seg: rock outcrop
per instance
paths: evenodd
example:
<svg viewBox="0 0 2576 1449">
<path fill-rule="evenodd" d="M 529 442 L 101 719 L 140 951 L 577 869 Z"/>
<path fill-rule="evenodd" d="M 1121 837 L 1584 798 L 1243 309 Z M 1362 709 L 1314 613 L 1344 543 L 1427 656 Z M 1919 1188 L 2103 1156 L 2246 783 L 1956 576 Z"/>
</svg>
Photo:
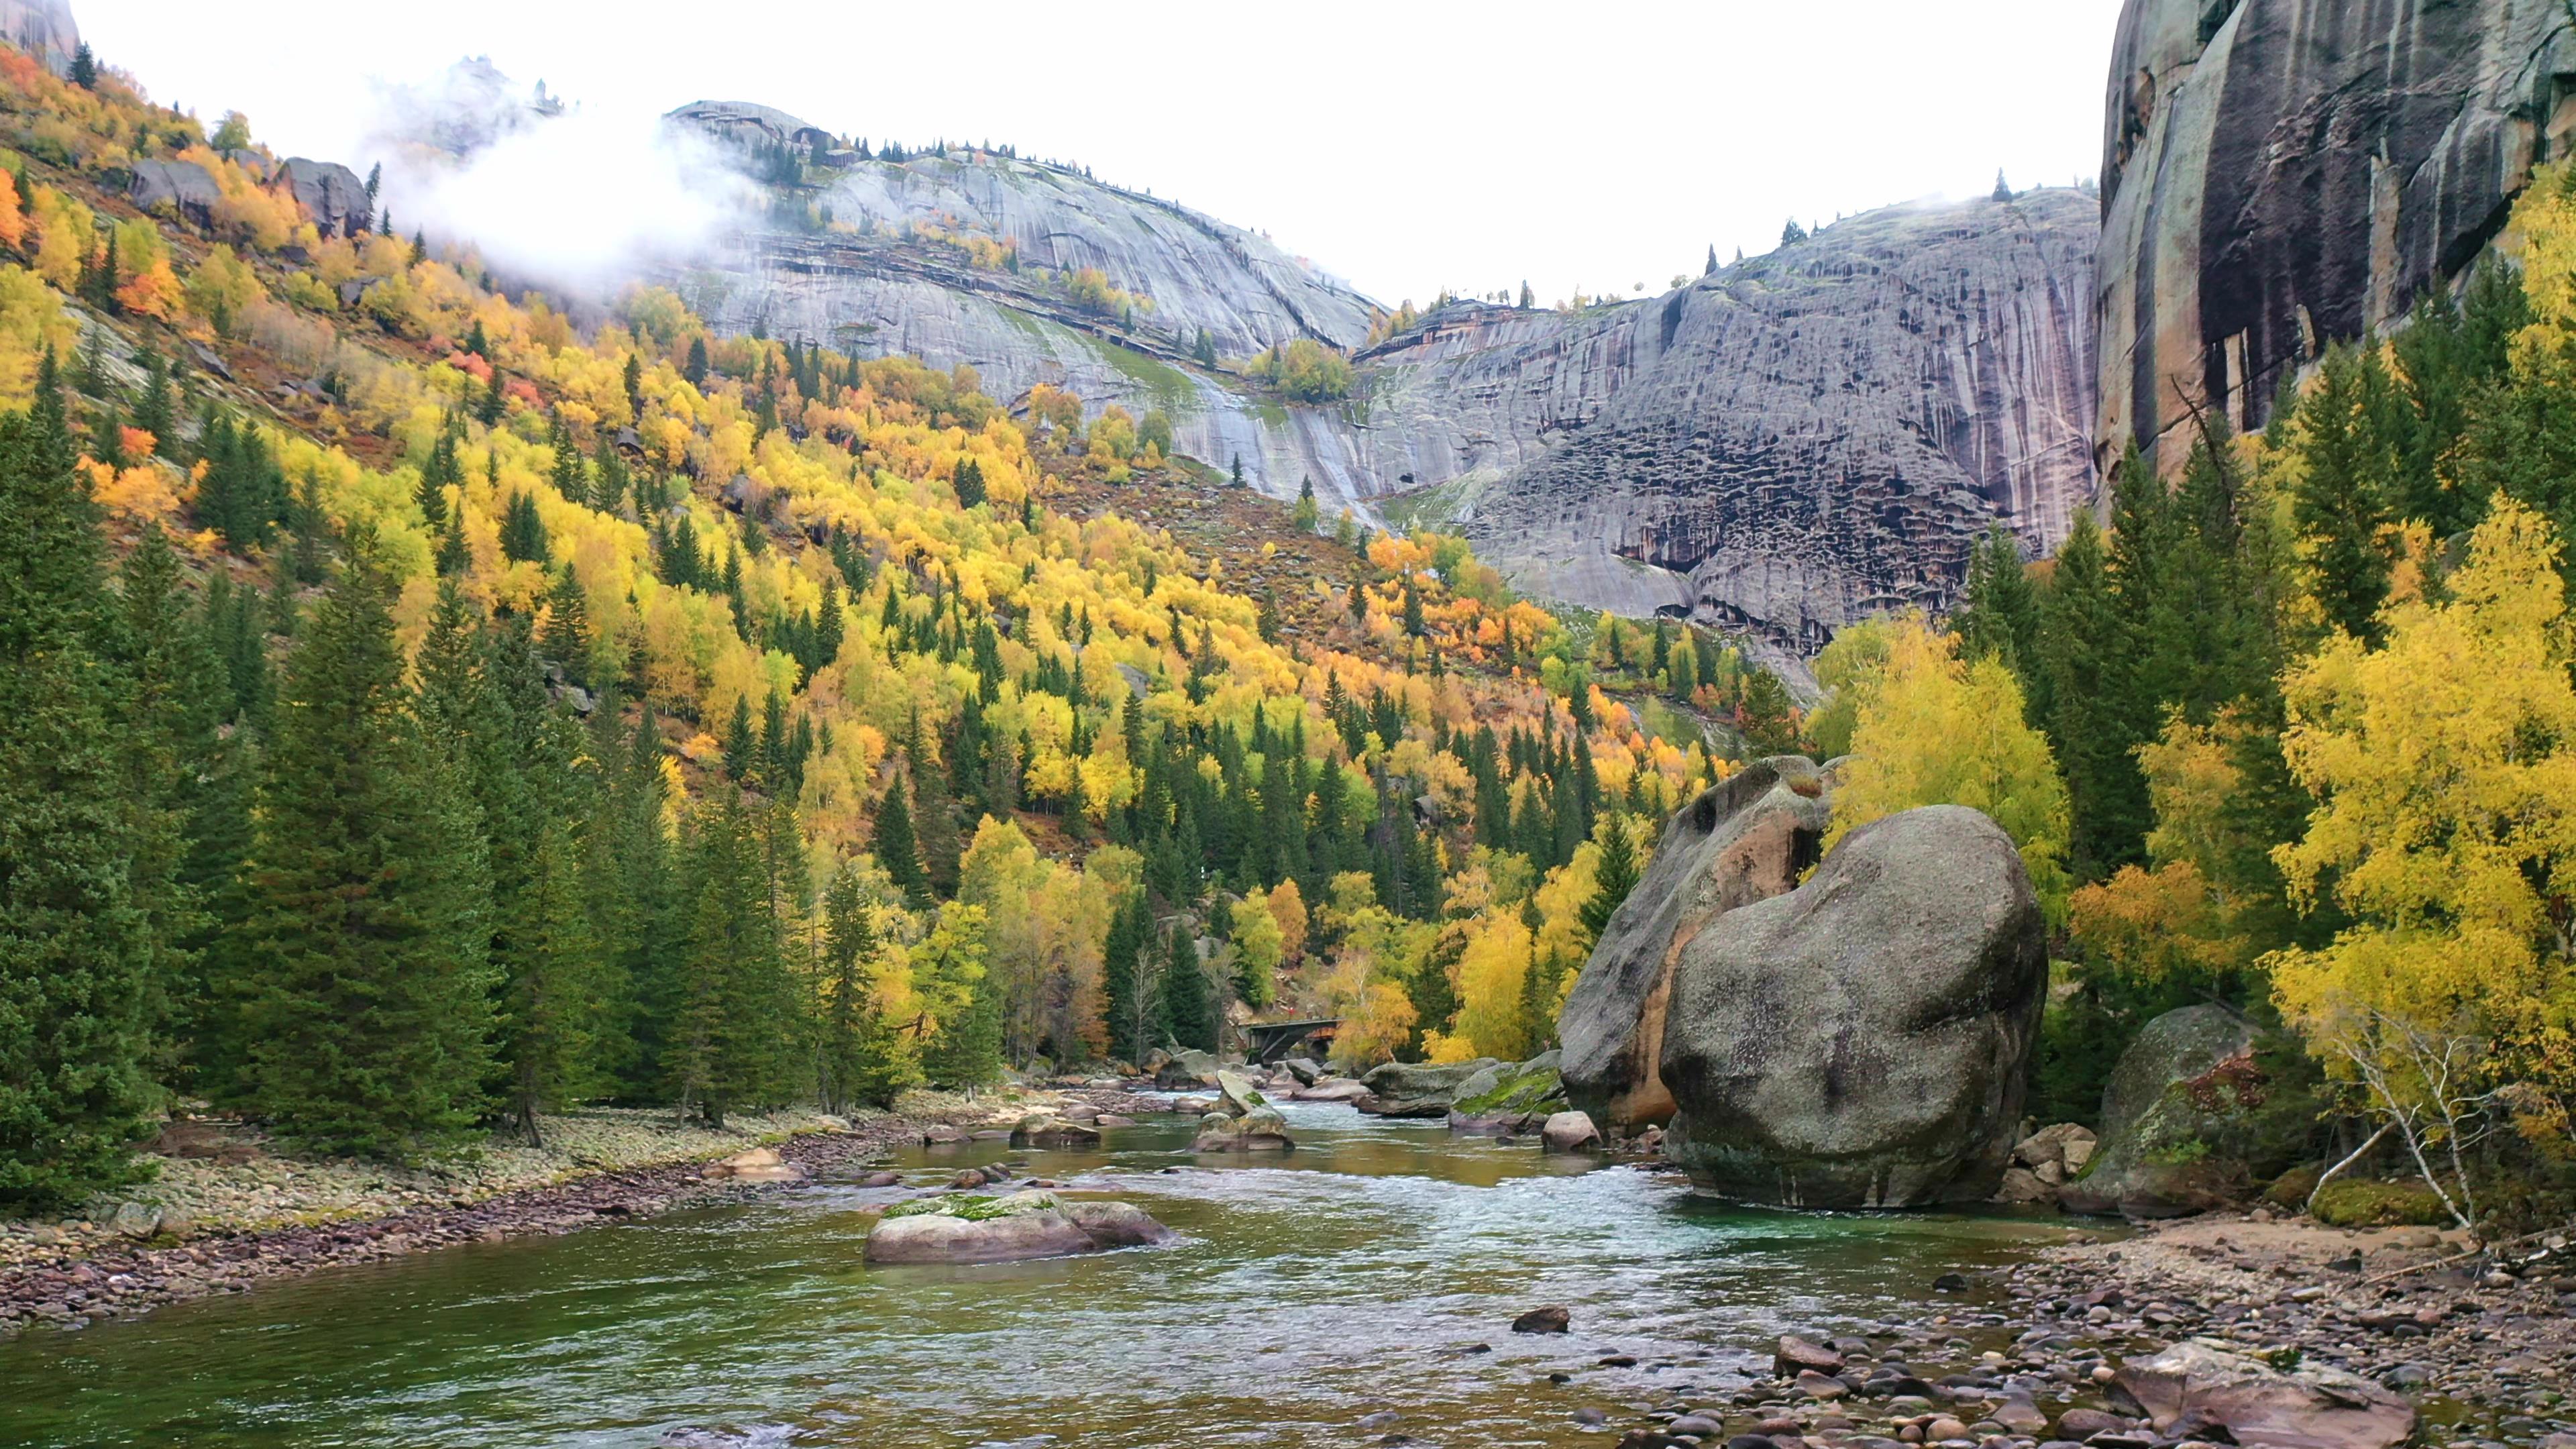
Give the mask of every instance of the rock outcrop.
<svg viewBox="0 0 2576 1449">
<path fill-rule="evenodd" d="M 1788 892 L 1815 859 L 1831 814 L 1825 778 L 1816 765 L 1801 757 L 1778 757 L 1757 762 L 1709 789 L 1669 821 L 1644 877 L 1604 928 L 1600 941 L 1569 992 L 1559 1022 L 1564 1084 L 1570 1101 L 1613 1132 L 1669 1120 L 1675 1104 L 1658 1071 L 1674 965 L 1694 938 L 1727 911 Z"/>
<path fill-rule="evenodd" d="M 1368 1094 L 1354 1099 L 1354 1104 L 1361 1113 L 1389 1117 L 1446 1117 L 1458 1088 L 1485 1069 L 1504 1065 L 1488 1057 L 1467 1062 L 1446 1064 L 1388 1062 L 1371 1070 L 1360 1079 Z"/>
<path fill-rule="evenodd" d="M 0 38 L 27 54 L 36 57 L 57 74 L 65 73 L 82 40 L 68 0 L 0 0 Z"/>
<path fill-rule="evenodd" d="M 1452 1131 L 1476 1135 L 1514 1135 L 1533 1129 L 1565 1105 L 1561 1076 L 1561 1052 L 1551 1051 L 1524 1063 L 1497 1063 L 1462 1080 L 1452 1093 L 1446 1122 Z"/>
<path fill-rule="evenodd" d="M 1066 1201 L 1043 1191 L 1023 1191 L 999 1197 L 978 1197 L 955 1194 L 902 1204 L 888 1210 L 867 1235 L 864 1260 L 879 1264 L 971 1264 L 1060 1257 L 1131 1246 L 1159 1246 L 1178 1236 L 1140 1209 L 1122 1202 Z"/>
<path fill-rule="evenodd" d="M 2094 365 L 2091 291 L 2097 204 L 2079 190 L 2040 190 L 2006 201 L 1900 206 L 1867 213 L 1654 299 L 1541 320 L 1510 313 L 1480 327 L 1446 322 L 1367 354 L 1373 448 L 1387 456 L 1386 436 L 1406 438 L 1413 484 L 1446 485 L 1411 511 L 1452 521 L 1522 588 L 1629 614 L 1682 613 L 1749 634 L 1790 658 L 1811 655 L 1840 625 L 1883 607 L 1945 608 L 1956 593 L 1970 541 L 2003 518 L 2036 554 L 2052 550 L 2095 489 L 2089 449 Z"/>
<path fill-rule="evenodd" d="M 1678 1106 L 1663 1149 L 1704 1188 L 1734 1199 L 1810 1207 L 1906 1207 L 1989 1197 L 1999 1184 L 2010 1154 L 2046 983 L 2044 928 L 2035 896 L 2011 838 L 1979 811 L 1937 805 L 1884 818 L 1849 834 L 1797 890 L 1722 914 L 1683 947 L 1675 964 L 1660 1070 Z"/>
<path fill-rule="evenodd" d="M 2150 1021 L 2124 1051 L 2104 1089 L 2101 1142 L 2081 1172 L 2060 1190 L 2061 1205 L 2078 1212 L 2158 1219 L 2206 1211 L 2248 1196 L 2256 1182 L 2290 1167 L 2315 1119 L 2315 1105 L 2302 1093 L 2286 1091 L 2256 1060 L 2264 1034 L 2246 1019 L 2223 1005 L 2201 1004 L 2165 1013 Z"/>
<path fill-rule="evenodd" d="M 2240 428 L 2262 422 L 2283 376 L 2316 359 L 2325 344 L 2388 323 L 2426 288 L 2455 280 L 2499 231 L 2537 161 L 2563 153 L 2576 119 L 2576 21 L 2561 0 L 2127 0 L 2119 23 L 2109 77 L 2101 181 L 2099 456 L 2108 464 L 2134 434 L 2163 470 L 2181 466 L 2189 440 L 2167 447 L 2197 407 L 2220 406 Z"/>
</svg>

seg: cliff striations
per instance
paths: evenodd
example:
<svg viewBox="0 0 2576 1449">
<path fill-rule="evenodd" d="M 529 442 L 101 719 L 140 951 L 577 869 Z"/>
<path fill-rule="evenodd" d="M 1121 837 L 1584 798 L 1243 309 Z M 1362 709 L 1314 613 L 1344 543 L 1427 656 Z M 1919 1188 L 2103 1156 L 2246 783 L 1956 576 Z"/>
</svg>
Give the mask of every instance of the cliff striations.
<svg viewBox="0 0 2576 1449">
<path fill-rule="evenodd" d="M 1973 537 L 2003 518 L 2038 552 L 2053 548 L 2094 489 L 2089 441 L 2094 365 L 2089 308 L 2095 213 L 2088 194 L 2053 189 L 2010 200 L 1896 207 L 1862 215 L 1660 298 L 1571 315 L 1506 313 L 1483 323 L 1437 315 L 1421 333 L 1369 353 L 1371 450 L 1396 486 L 1456 480 L 1427 512 L 1459 521 L 1484 554 L 1530 590 L 1626 613 L 1686 612 L 1763 639 L 1789 658 L 1811 654 L 1840 625 L 1879 607 L 1948 604 Z"/>
<path fill-rule="evenodd" d="M 2111 64 L 2104 144 L 2098 449 L 2107 463 L 2134 433 L 2164 469 L 2179 466 L 2184 448 L 2158 448 L 2198 407 L 2221 406 L 2240 427 L 2261 422 L 2283 375 L 2313 361 L 2327 342 L 2355 337 L 2394 318 L 2426 287 L 2455 280 L 2503 226 L 2509 205 L 2538 162 L 2561 153 L 2576 119 L 2576 25 L 2564 0 L 2126 0 Z"/>
</svg>

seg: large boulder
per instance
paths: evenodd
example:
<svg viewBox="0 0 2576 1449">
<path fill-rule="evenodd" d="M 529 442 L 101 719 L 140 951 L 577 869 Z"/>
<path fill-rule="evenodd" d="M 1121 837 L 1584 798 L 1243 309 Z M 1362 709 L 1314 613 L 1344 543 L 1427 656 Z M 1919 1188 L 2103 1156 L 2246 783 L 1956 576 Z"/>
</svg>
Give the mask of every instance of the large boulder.
<svg viewBox="0 0 2576 1449">
<path fill-rule="evenodd" d="M 1292 1149 L 1294 1145 L 1283 1116 L 1276 1108 L 1260 1104 L 1240 1113 L 1212 1112 L 1203 1116 L 1193 1149 L 1200 1152 L 1284 1152 Z"/>
<path fill-rule="evenodd" d="M 1388 1117 L 1446 1117 L 1458 1088 L 1483 1069 L 1502 1065 L 1493 1058 L 1478 1058 L 1465 1063 L 1441 1064 L 1387 1062 L 1371 1070 L 1359 1080 L 1368 1094 L 1354 1099 L 1354 1105 L 1363 1113 Z"/>
<path fill-rule="evenodd" d="M 2194 1339 L 2172 1345 L 2151 1357 L 2127 1360 L 2114 1379 L 2114 1400 L 2123 1397 L 2161 1434 L 2181 1428 L 2192 1438 L 2211 1437 L 2196 1430 L 2212 1424 L 2226 1426 L 2232 1443 L 2269 1449 L 2388 1449 L 2411 1438 L 2417 1417 L 2410 1403 L 2372 1381 L 2323 1364 L 2301 1363 L 2285 1372 L 2213 1341 Z"/>
<path fill-rule="evenodd" d="M 1168 1089 L 1186 1089 L 1217 1084 L 1221 1064 L 1212 1054 L 1193 1048 L 1181 1048 L 1155 1071 L 1156 1086 Z"/>
<path fill-rule="evenodd" d="M 1706 791 L 1668 822 L 1645 876 L 1605 926 L 1599 942 L 1568 994 L 1558 1025 L 1568 1100 L 1609 1130 L 1624 1131 L 1670 1119 L 1675 1102 L 1658 1071 L 1673 973 L 1684 947 L 1729 910 L 1786 893 L 1815 858 L 1831 812 L 1823 773 L 1802 757 L 1778 757 L 1757 762 Z"/>
<path fill-rule="evenodd" d="M 201 229 L 211 228 L 222 193 L 210 171 L 193 161 L 146 159 L 132 163 L 129 197 L 138 209 L 148 212 L 157 211 Z"/>
<path fill-rule="evenodd" d="M 1548 1116 L 1541 1128 L 1542 1143 L 1546 1151 L 1568 1153 L 1598 1148 L 1602 1145 L 1601 1135 L 1589 1116 L 1581 1111 L 1559 1111 Z"/>
<path fill-rule="evenodd" d="M 1024 1117 L 1011 1132 L 1009 1143 L 1013 1148 L 1076 1149 L 1097 1146 L 1103 1138 L 1097 1126 L 1052 1113 L 1040 1112 Z"/>
<path fill-rule="evenodd" d="M 2277 1174 L 2298 1158 L 2316 1114 L 2308 1093 L 2279 1082 L 2260 1062 L 2267 1034 L 2224 1005 L 2200 1004 L 2165 1013 L 2149 1022 L 2124 1051 L 2104 1090 L 2100 1143 L 2060 1191 L 2060 1203 L 2071 1211 L 2161 1219 L 2206 1211 L 2246 1197 L 2257 1181 Z"/>
<path fill-rule="evenodd" d="M 1178 1236 L 1133 1205 L 1113 1202 L 1066 1202 L 1047 1192 L 1025 1191 L 994 1198 L 954 1194 L 902 1204 L 888 1210 L 868 1235 L 863 1256 L 867 1262 L 890 1264 L 1002 1262 L 1075 1255 L 1118 1247 L 1160 1245 Z"/>
<path fill-rule="evenodd" d="M 1447 1119 L 1452 1131 L 1483 1135 L 1515 1134 L 1528 1130 L 1565 1105 L 1560 1072 L 1562 1054 L 1553 1050 L 1524 1063 L 1496 1063 L 1468 1077 L 1453 1091 Z"/>
<path fill-rule="evenodd" d="M 755 1147 L 707 1165 L 700 1172 L 706 1179 L 745 1182 L 791 1182 L 804 1180 L 806 1173 L 801 1167 L 783 1160 L 775 1150 L 767 1147 Z"/>
<path fill-rule="evenodd" d="M 2028 1052 L 2036 1035 L 2047 977 L 2043 917 L 2011 838 L 1979 811 L 1937 805 L 1890 816 L 1853 831 L 1796 891 L 1729 911 L 1683 945 L 1675 970 L 1660 1070 L 1679 1106 L 1663 1149 L 1703 1187 L 1735 1199 L 1810 1207 L 1900 1207 L 1985 1198 L 2000 1185 L 2020 1117 Z"/>
</svg>

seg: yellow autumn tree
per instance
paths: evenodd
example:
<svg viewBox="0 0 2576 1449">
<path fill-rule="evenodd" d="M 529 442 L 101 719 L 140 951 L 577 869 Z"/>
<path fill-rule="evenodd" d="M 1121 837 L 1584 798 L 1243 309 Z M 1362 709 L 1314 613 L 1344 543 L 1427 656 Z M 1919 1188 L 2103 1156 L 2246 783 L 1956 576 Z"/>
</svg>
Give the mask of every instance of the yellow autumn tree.
<svg viewBox="0 0 2576 1449">
<path fill-rule="evenodd" d="M 2568 1028 L 2576 1012 L 2569 901 L 2576 892 L 2576 690 L 2570 683 L 2571 639 L 2557 538 L 2541 515 L 2500 495 L 2441 599 L 2402 597 L 2381 612 L 2386 642 L 2376 651 L 2340 634 L 2283 680 L 2289 720 L 2282 747 L 2294 777 L 2320 800 L 2303 838 L 2274 850 L 2295 902 L 2306 907 L 2328 896 L 2355 920 L 2324 949 L 2286 949 L 2266 956 L 2280 1007 L 2337 1074 L 2360 1084 L 2429 1180 L 2464 1222 L 2476 1214 L 2456 1158 L 2494 1083 L 2522 1078 L 2525 1129 L 2562 1136 L 2576 1075 Z M 2445 1154 L 2455 1189 L 2444 1187 L 2436 1158 Z"/>
<path fill-rule="evenodd" d="M 1852 738 L 1853 761 L 1844 768 L 1825 848 L 1828 852 L 1854 829 L 1888 815 L 1933 804 L 1959 804 L 1987 813 L 2015 841 L 2044 910 L 2052 921 L 2065 920 L 2069 882 L 2063 863 L 2070 831 L 2068 795 L 2044 736 L 2025 723 L 2022 690 L 2008 668 L 1992 658 L 1966 665 L 1956 657 L 1956 639 L 1932 630 L 1918 613 L 1890 619 L 1886 663 L 1861 703 Z"/>
<path fill-rule="evenodd" d="M 2235 842 L 2227 811 L 2246 789 L 2234 750 L 2244 722 L 2231 710 L 2211 725 L 2194 725 L 2177 714 L 2159 739 L 2137 749 L 2157 822 L 2146 838 L 2150 867 L 2123 866 L 2110 880 L 2077 888 L 2070 900 L 2072 934 L 2101 958 L 2129 975 L 2151 980 L 2186 972 L 2222 974 L 2253 965 L 2253 936 L 2238 919 L 2242 905 L 2217 883 L 2228 876 L 2223 857 Z"/>
<path fill-rule="evenodd" d="M 1293 877 L 1283 880 L 1268 893 L 1269 913 L 1281 932 L 1281 954 L 1284 962 L 1293 965 L 1303 959 L 1307 937 L 1308 913 L 1301 891 Z"/>
</svg>

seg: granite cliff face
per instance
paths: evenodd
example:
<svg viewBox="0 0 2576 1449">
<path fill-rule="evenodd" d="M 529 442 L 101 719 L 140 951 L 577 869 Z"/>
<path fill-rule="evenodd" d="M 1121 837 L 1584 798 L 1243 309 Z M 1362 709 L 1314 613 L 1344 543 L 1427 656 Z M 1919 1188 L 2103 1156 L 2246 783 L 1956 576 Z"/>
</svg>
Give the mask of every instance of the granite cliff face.
<svg viewBox="0 0 2576 1449">
<path fill-rule="evenodd" d="M 1946 603 L 1973 535 L 2005 517 L 2036 551 L 2052 548 L 2092 487 L 2089 292 L 2096 207 L 2076 191 L 1875 212 L 1662 297 L 1568 313 L 1461 303 L 1358 355 L 1360 387 L 1346 404 L 1304 409 L 1261 398 L 1190 356 L 1200 331 L 1229 359 L 1303 336 L 1348 349 L 1367 335 L 1373 304 L 1250 233 L 1057 167 L 962 148 L 896 163 L 836 152 L 804 199 L 842 225 L 821 232 L 751 228 L 730 241 L 690 297 L 719 326 L 972 365 L 1006 399 L 1042 382 L 1071 389 L 1092 405 L 1164 410 L 1181 451 L 1221 467 L 1240 457 L 1254 487 L 1285 497 L 1311 479 L 1322 498 L 1372 516 L 1464 528 L 1525 588 L 1625 614 L 1688 613 L 1756 634 L 1789 658 L 1811 652 L 1844 621 L 1886 603 Z M 829 134 L 764 106 L 699 102 L 672 117 L 736 144 L 832 148 Z M 1090 267 L 1151 306 L 1104 308 L 1071 298 L 1062 275 Z M 1018 267 L 975 261 L 958 237 L 1011 240 Z"/>
<path fill-rule="evenodd" d="M 1749 633 L 1791 657 L 1814 653 L 1835 628 L 1878 607 L 1948 604 L 1972 539 L 2001 517 L 2038 553 L 2052 549 L 2091 494 L 2093 198 L 2055 189 L 1999 201 L 1897 207 L 1872 212 L 1658 298 L 1565 316 L 1484 309 L 1491 316 L 1435 316 L 1430 327 L 1369 353 L 1369 452 L 1392 487 L 1447 485 L 1418 511 L 1456 521 L 1517 582 L 1534 591 L 1631 614 L 1685 613 Z"/>
<path fill-rule="evenodd" d="M 81 39 L 68 0 L 0 0 L 0 38 L 30 55 L 39 58 L 58 73 L 67 69 Z"/>
<path fill-rule="evenodd" d="M 2427 287 L 2455 281 L 2503 226 L 2511 203 L 2537 163 L 2562 153 L 2576 121 L 2576 24 L 2563 0 L 2127 0 L 2109 74 L 2103 159 L 2099 453 L 2106 464 L 2134 433 L 2162 468 L 2179 467 L 2184 447 L 2159 447 L 2201 407 L 2220 406 L 2240 428 L 2262 422 L 2282 377 L 2314 360 L 2327 342 L 2355 337 L 2396 317 Z"/>
</svg>

